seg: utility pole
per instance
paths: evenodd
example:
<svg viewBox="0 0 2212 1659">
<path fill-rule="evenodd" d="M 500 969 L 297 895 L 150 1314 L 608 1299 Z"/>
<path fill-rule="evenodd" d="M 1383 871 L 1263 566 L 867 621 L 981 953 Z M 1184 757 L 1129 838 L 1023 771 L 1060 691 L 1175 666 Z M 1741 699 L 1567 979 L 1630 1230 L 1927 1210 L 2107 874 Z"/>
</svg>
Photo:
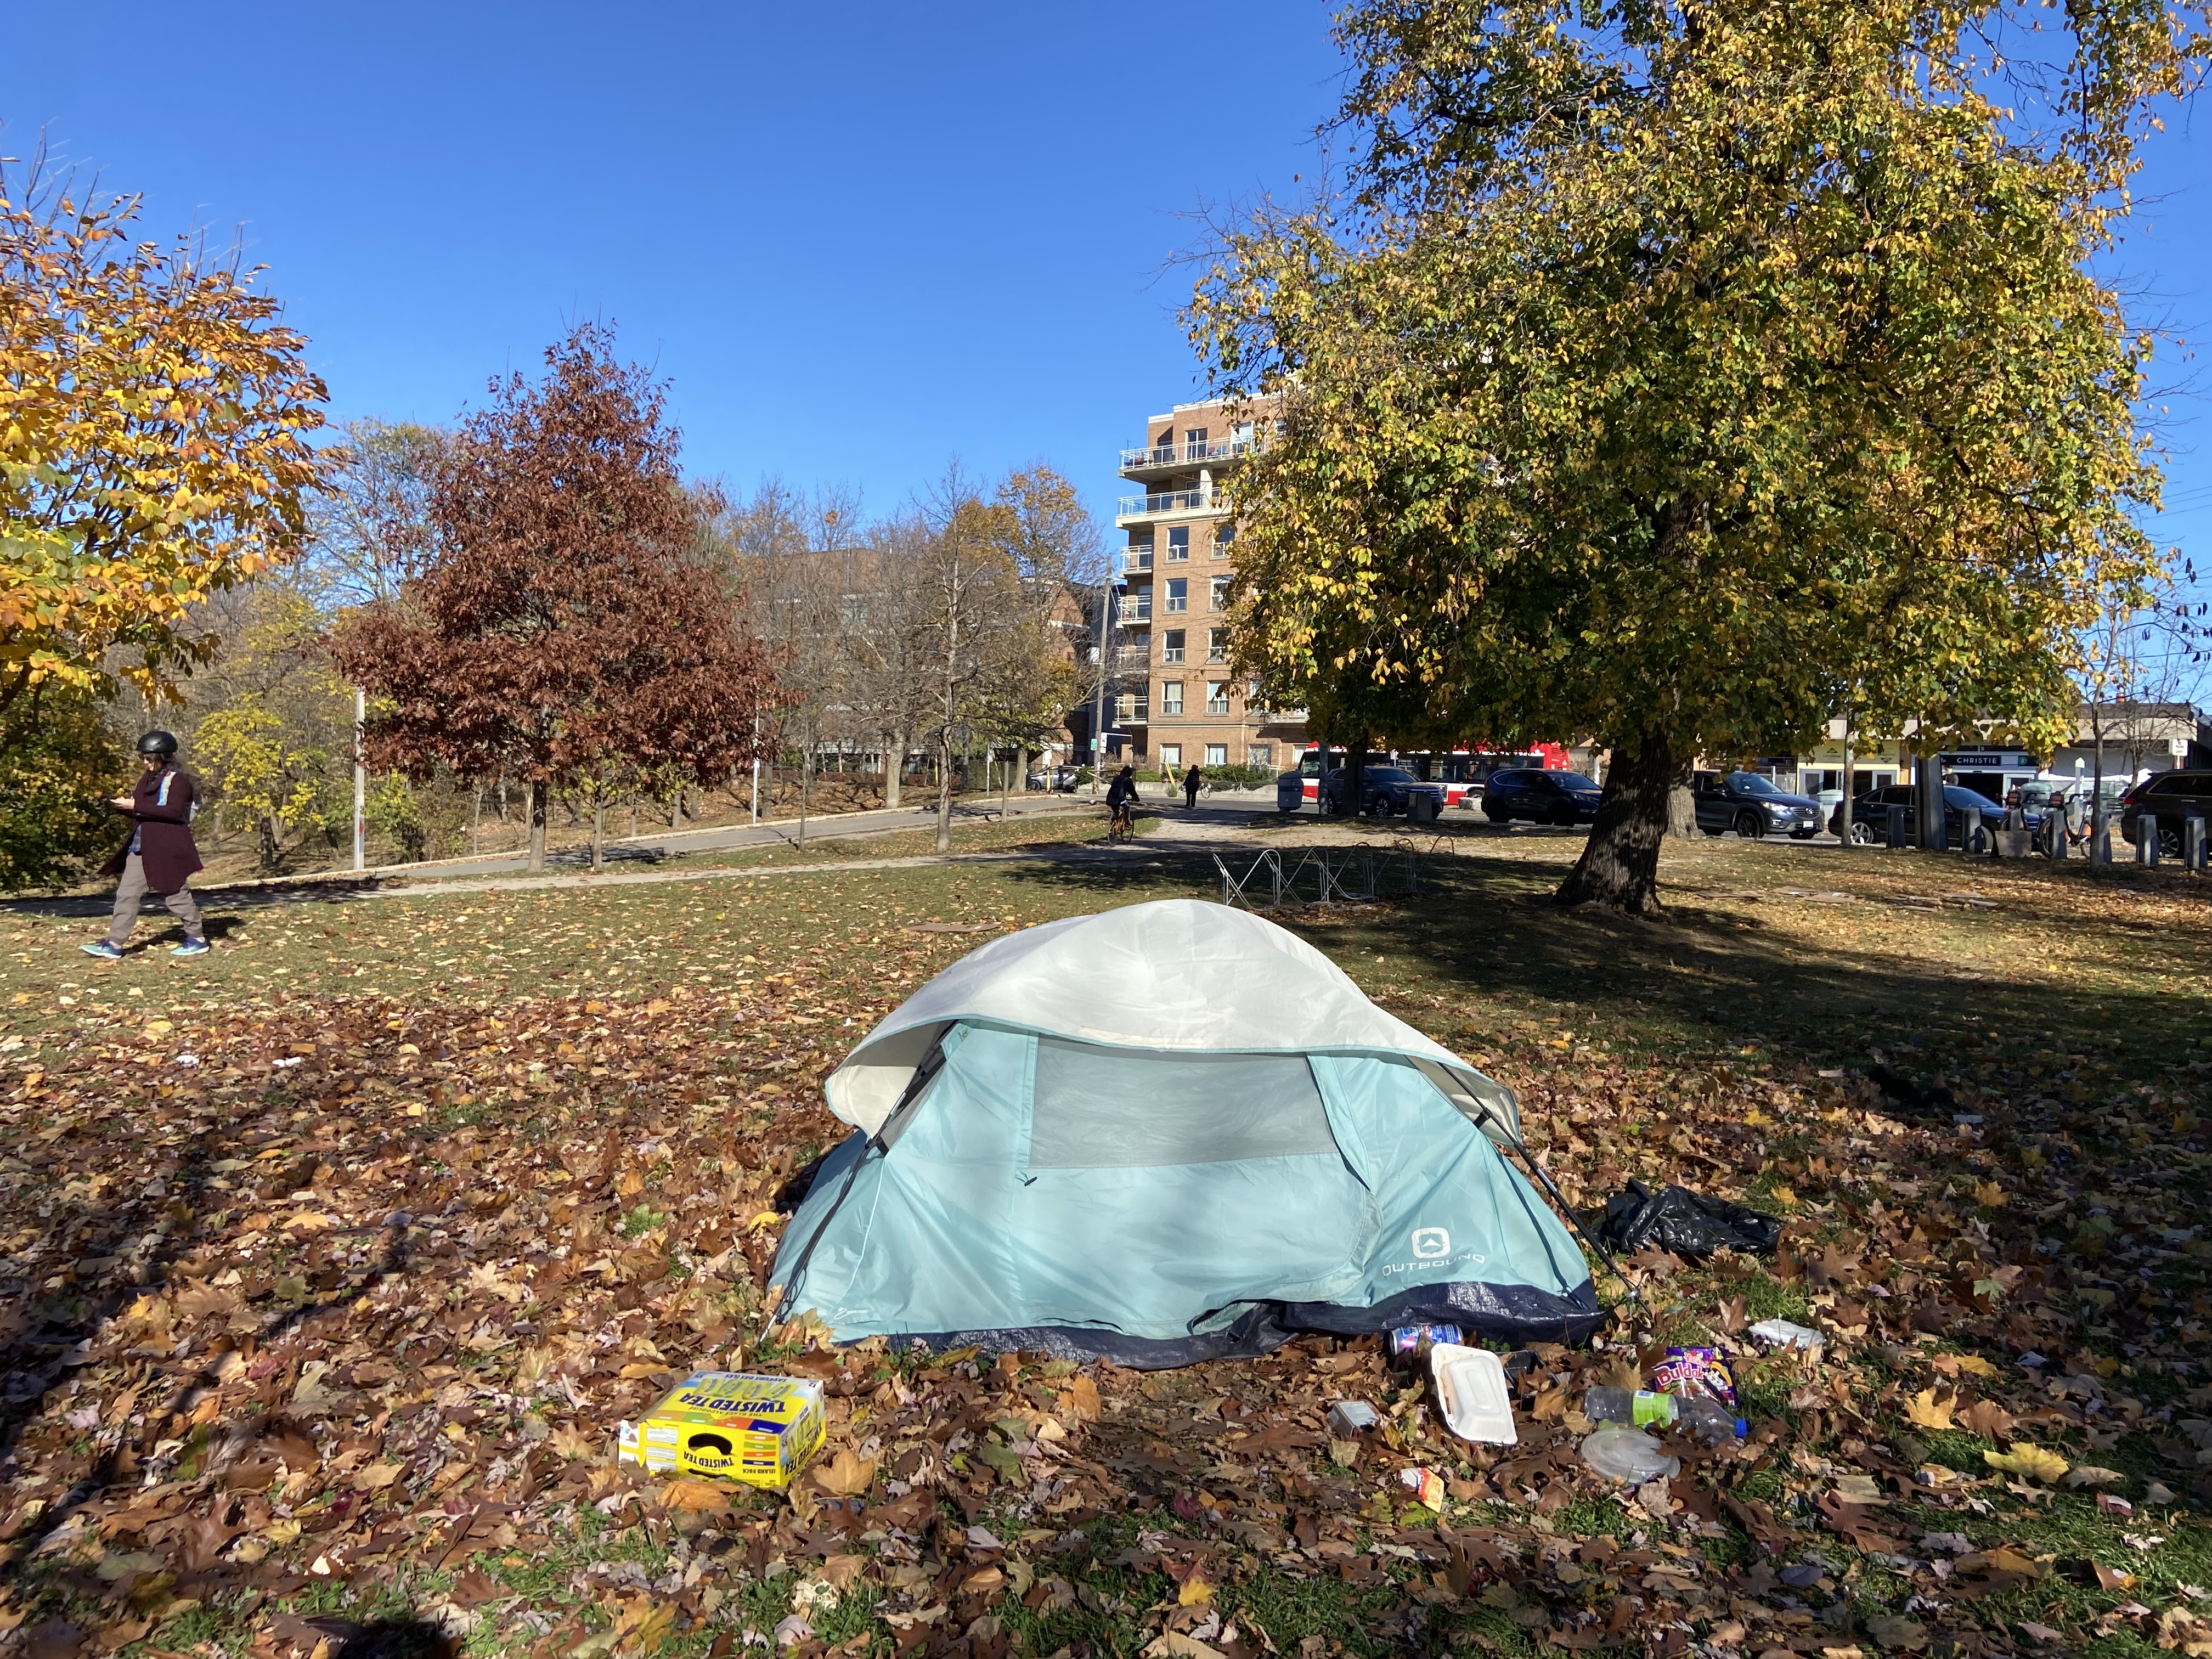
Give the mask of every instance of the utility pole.
<svg viewBox="0 0 2212 1659">
<path fill-rule="evenodd" d="M 757 708 L 754 725 L 753 757 L 751 765 L 751 787 L 750 821 L 757 825 L 759 818 L 759 798 L 760 769 L 759 744 L 761 732 L 761 716 Z"/>
<path fill-rule="evenodd" d="M 356 687 L 355 753 L 352 838 L 352 868 L 356 873 L 365 870 L 365 811 L 366 792 L 365 743 L 365 688 Z"/>
<path fill-rule="evenodd" d="M 1092 800 L 1098 799 L 1100 778 L 1105 762 L 1104 738 L 1109 643 L 1111 634 L 1112 570 L 1110 559 L 1100 582 L 1093 646 L 1097 668 L 1091 731 Z"/>
</svg>

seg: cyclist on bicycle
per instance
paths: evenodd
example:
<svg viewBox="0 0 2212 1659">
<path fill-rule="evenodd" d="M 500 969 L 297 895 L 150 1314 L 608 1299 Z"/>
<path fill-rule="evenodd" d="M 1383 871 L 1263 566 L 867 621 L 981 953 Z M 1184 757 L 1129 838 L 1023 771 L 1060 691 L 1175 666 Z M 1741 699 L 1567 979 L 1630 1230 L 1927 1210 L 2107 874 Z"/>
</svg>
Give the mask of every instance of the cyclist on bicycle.
<svg viewBox="0 0 2212 1659">
<path fill-rule="evenodd" d="M 1125 765 L 1110 783 L 1106 798 L 1109 811 L 1109 831 L 1124 834 L 1133 832 L 1133 804 L 1137 795 L 1133 765 Z"/>
</svg>

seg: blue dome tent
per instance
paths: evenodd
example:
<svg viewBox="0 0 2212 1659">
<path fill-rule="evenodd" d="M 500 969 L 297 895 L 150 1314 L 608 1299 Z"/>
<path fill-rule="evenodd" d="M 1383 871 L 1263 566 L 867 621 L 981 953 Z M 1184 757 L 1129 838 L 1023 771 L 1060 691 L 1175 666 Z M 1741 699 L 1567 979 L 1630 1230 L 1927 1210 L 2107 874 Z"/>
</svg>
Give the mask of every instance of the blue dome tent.
<svg viewBox="0 0 2212 1659">
<path fill-rule="evenodd" d="M 855 1131 L 826 1158 L 787 1230 L 772 1273 L 786 1318 L 811 1310 L 836 1336 L 1024 1349 L 1154 1368 L 1265 1352 L 1303 1330 L 1354 1335 L 1430 1320 L 1504 1340 L 1581 1340 L 1603 1320 L 1582 1253 L 1501 1152 L 1520 1133 L 1511 1092 L 1372 1003 L 1321 952 L 1261 917 L 1208 902 L 1170 900 L 1071 919 L 993 940 L 931 981 L 879 1024 L 825 1082 L 829 1103 Z"/>
</svg>

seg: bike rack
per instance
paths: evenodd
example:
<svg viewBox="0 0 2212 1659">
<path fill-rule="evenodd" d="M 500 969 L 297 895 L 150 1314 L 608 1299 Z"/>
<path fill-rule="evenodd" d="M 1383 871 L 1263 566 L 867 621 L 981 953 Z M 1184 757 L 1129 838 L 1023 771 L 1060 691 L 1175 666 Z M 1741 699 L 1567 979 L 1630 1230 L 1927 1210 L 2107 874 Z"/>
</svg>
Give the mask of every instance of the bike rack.
<svg viewBox="0 0 2212 1659">
<path fill-rule="evenodd" d="M 1280 854 L 1273 848 L 1262 851 L 1240 876 L 1218 854 L 1212 854 L 1222 882 L 1222 903 L 1255 911 L 1276 908 L 1286 902 L 1328 904 L 1338 902 L 1371 901 L 1390 891 L 1408 895 L 1419 890 L 1419 859 L 1410 848 L 1379 849 L 1363 845 L 1344 849 L 1310 848 L 1286 871 Z M 1310 879 L 1311 897 L 1298 892 L 1300 882 Z"/>
</svg>

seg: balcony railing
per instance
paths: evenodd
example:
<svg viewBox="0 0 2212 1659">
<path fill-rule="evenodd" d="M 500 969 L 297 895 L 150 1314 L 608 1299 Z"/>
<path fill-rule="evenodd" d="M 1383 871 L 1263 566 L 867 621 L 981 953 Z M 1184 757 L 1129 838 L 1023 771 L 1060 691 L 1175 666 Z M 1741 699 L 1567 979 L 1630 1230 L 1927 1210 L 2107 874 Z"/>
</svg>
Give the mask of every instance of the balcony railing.
<svg viewBox="0 0 2212 1659">
<path fill-rule="evenodd" d="M 1218 489 L 1211 490 L 1185 490 L 1155 493 L 1120 498 L 1115 514 L 1118 525 L 1147 518 L 1198 513 L 1229 513 L 1229 505 L 1224 493 Z"/>
<path fill-rule="evenodd" d="M 1177 444 L 1174 442 L 1121 451 L 1121 467 L 1124 471 L 1139 468 L 1210 465 L 1243 457 L 1256 448 L 1256 440 L 1247 437 Z"/>
<path fill-rule="evenodd" d="M 1127 550 L 1125 568 L 1130 571 L 1150 570 L 1153 566 L 1154 550 L 1151 545 L 1132 545 Z"/>
<path fill-rule="evenodd" d="M 1126 597 L 1118 609 L 1118 620 L 1126 624 L 1149 623 L 1152 615 L 1152 601 L 1150 593 Z"/>
<path fill-rule="evenodd" d="M 1124 697 L 1117 700 L 1115 706 L 1115 719 L 1116 724 L 1134 724 L 1140 725 L 1148 723 L 1148 704 L 1146 700 Z"/>
</svg>

